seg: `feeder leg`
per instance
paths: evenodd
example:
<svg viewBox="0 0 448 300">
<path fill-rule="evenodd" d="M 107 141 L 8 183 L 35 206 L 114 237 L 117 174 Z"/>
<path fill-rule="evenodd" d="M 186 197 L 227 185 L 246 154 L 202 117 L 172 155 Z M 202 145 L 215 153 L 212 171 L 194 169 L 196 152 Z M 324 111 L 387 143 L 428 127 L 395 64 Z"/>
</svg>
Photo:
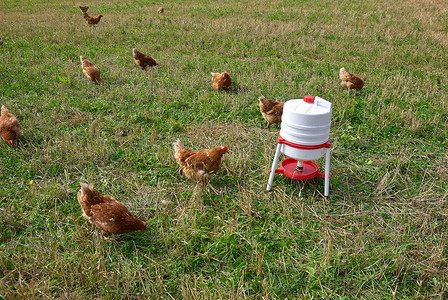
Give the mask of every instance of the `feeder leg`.
<svg viewBox="0 0 448 300">
<path fill-rule="evenodd" d="M 281 144 L 278 144 L 276 150 L 273 162 L 271 169 L 269 178 L 266 191 L 270 191 L 274 177 L 276 168 L 277 166 L 280 153 Z"/>
<path fill-rule="evenodd" d="M 330 148 L 327 148 L 326 150 L 325 169 L 325 183 L 324 192 L 324 196 L 327 197 L 329 196 L 329 186 L 330 168 Z"/>
</svg>

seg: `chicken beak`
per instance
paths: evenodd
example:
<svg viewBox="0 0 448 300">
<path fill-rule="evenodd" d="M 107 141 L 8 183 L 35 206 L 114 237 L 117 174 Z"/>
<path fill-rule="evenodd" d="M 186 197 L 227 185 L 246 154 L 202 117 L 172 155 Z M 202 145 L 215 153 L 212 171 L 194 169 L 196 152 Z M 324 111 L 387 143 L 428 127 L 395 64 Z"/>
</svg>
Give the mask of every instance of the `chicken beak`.
<svg viewBox="0 0 448 300">
<path fill-rule="evenodd" d="M 12 147 L 14 147 L 13 140 L 8 140 L 7 143 Z"/>
</svg>

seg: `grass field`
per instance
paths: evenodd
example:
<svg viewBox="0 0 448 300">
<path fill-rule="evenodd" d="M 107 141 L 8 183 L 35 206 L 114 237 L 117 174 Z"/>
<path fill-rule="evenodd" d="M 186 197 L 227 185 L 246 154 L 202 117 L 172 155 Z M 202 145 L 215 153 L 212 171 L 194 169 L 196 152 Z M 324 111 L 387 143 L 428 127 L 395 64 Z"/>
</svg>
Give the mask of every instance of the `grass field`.
<svg viewBox="0 0 448 300">
<path fill-rule="evenodd" d="M 447 195 L 448 41 L 448 2 L 441 0 L 362 0 L 346 1 L 308 0 L 184 1 L 79 1 L 2 0 L 0 7 L 0 37 L 6 42 L 0 50 L 0 101 L 18 117 L 24 132 L 15 149 L 0 143 L 0 298 L 121 299 L 444 299 L 448 297 Z M 299 182 L 276 174 L 272 193 L 264 194 L 279 130 L 277 125 L 267 129 L 258 107 L 259 95 L 282 101 L 315 94 L 333 103 L 331 134 L 331 187 L 328 201 L 323 196 L 323 179 Z M 76 195 L 81 182 L 92 183 L 100 192 L 114 196 L 149 225 L 146 231 L 105 238 L 82 218 Z M 178 138 L 194 149 L 225 145 L 229 148 L 222 170 L 212 176 L 212 184 L 226 192 L 217 195 L 183 177 L 174 159 L 172 143 Z M 341 67 L 367 79 L 363 90 L 348 93 L 340 85 L 338 72 Z M 210 72 L 228 71 L 235 82 L 230 92 L 217 92 L 212 89 Z M 104 85 L 98 86 L 88 81 L 81 71 L 80 54 L 100 68 Z M 161 65 L 144 72 L 132 60 L 132 47 L 153 56 Z M 90 15 L 105 15 L 95 29 L 85 23 L 78 5 L 88 5 Z M 162 17 L 155 13 L 160 5 L 166 9 Z"/>
</svg>

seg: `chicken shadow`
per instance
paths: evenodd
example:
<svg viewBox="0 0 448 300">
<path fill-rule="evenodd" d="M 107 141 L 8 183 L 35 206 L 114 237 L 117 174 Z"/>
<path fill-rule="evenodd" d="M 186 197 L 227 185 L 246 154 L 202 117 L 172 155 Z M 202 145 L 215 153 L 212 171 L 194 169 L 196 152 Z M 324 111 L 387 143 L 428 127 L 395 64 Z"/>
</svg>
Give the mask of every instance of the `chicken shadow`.
<svg viewBox="0 0 448 300">
<path fill-rule="evenodd" d="M 246 85 L 241 85 L 237 83 L 234 82 L 230 88 L 225 90 L 224 91 L 230 94 L 238 94 L 248 92 L 249 90 Z"/>
<path fill-rule="evenodd" d="M 128 258 L 132 258 L 138 255 L 138 253 L 155 255 L 156 254 L 162 254 L 167 252 L 166 247 L 163 241 L 164 239 L 158 231 L 156 226 L 149 226 L 145 231 L 141 232 L 135 232 L 124 234 L 111 236 L 110 238 L 122 254 Z M 139 252 L 136 254 L 135 252 Z"/>
</svg>

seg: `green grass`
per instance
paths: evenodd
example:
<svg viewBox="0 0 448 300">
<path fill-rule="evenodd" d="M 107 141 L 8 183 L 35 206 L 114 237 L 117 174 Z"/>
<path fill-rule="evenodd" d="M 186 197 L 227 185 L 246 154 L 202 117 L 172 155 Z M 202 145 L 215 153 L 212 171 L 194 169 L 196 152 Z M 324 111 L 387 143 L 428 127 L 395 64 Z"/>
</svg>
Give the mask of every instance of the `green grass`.
<svg viewBox="0 0 448 300">
<path fill-rule="evenodd" d="M 173 1 L 163 4 L 153 1 L 30 1 L 4 0 L 0 5 L 0 37 L 6 42 L 0 50 L 0 104 L 6 105 L 18 118 L 25 132 L 14 149 L 0 143 L 0 299 L 30 298 L 101 299 L 137 298 L 166 299 L 442 299 L 448 296 L 447 198 L 448 42 L 448 5 L 443 1 L 322 1 Z M 266 124 L 258 110 L 259 95 L 283 101 L 313 94 L 333 102 L 330 199 L 324 200 L 322 178 L 300 183 L 276 174 L 272 193 L 264 194 L 279 128 L 263 129 Z M 101 193 L 113 195 L 149 225 L 147 231 L 105 238 L 82 218 L 76 196 L 80 182 L 92 183 Z M 230 147 L 222 169 L 212 177 L 213 185 L 227 191 L 218 196 L 182 177 L 173 156 L 172 143 L 178 138 L 195 149 L 224 145 Z M 367 78 L 363 91 L 347 93 L 340 85 L 338 73 L 340 67 Z M 98 86 L 88 82 L 82 72 L 79 59 L 80 54 L 100 68 L 104 85 Z M 212 89 L 210 72 L 229 71 L 235 83 L 230 92 L 216 92 Z M 132 47 L 149 54 L 161 65 L 143 72 L 132 62 Z M 96 28 L 86 26 L 78 5 L 90 5 L 90 15 L 105 15 Z M 163 17 L 155 13 L 159 6 L 166 8 Z"/>
</svg>

